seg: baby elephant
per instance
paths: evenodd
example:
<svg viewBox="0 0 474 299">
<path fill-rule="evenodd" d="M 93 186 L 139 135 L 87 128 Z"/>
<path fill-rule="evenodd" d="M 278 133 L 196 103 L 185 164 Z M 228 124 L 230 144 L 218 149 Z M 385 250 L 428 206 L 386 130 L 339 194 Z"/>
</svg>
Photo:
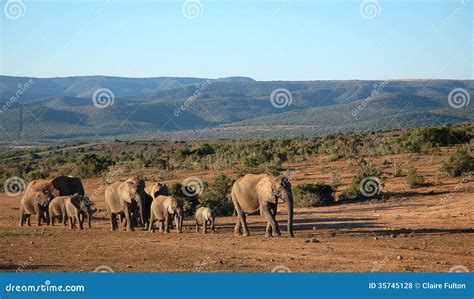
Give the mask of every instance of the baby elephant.
<svg viewBox="0 0 474 299">
<path fill-rule="evenodd" d="M 76 226 L 76 220 L 79 224 L 79 227 L 82 231 L 83 227 L 84 217 L 88 217 L 88 225 L 91 229 L 91 215 L 97 210 L 93 206 L 92 201 L 88 197 L 77 194 L 73 194 L 75 195 L 69 196 L 65 200 L 65 207 L 66 213 L 69 219 L 70 229 L 74 229 Z"/>
<path fill-rule="evenodd" d="M 207 232 L 207 225 L 210 224 L 211 226 L 211 231 L 214 232 L 215 230 L 214 226 L 215 224 L 215 216 L 213 212 L 210 208 L 204 207 L 200 207 L 196 212 L 196 232 L 199 232 L 199 228 L 201 225 L 203 229 L 203 233 L 206 234 Z"/>
<path fill-rule="evenodd" d="M 158 195 L 153 201 L 151 205 L 150 221 L 149 226 L 149 231 L 153 232 L 154 221 L 159 221 L 160 225 L 159 230 L 162 232 L 169 233 L 170 222 L 175 218 L 177 232 L 180 233 L 182 232 L 183 218 L 183 211 L 179 204 L 178 200 L 172 196 L 168 196 Z"/>
<path fill-rule="evenodd" d="M 48 206 L 50 202 L 54 196 L 50 193 L 46 191 L 39 191 L 37 192 L 28 192 L 23 195 L 20 202 L 20 226 L 23 226 L 26 222 L 28 226 L 31 226 L 30 219 L 32 214 L 37 214 L 37 222 L 38 226 L 41 226 L 41 220 L 45 219 L 48 226 L 50 221 L 49 216 Z"/>
<path fill-rule="evenodd" d="M 51 221 L 51 225 L 54 226 L 54 220 L 57 218 L 60 223 L 61 221 L 63 225 L 66 225 L 67 219 L 66 208 L 65 203 L 68 198 L 70 198 L 70 196 L 60 196 L 56 197 L 50 202 L 49 207 L 49 213 Z"/>
</svg>

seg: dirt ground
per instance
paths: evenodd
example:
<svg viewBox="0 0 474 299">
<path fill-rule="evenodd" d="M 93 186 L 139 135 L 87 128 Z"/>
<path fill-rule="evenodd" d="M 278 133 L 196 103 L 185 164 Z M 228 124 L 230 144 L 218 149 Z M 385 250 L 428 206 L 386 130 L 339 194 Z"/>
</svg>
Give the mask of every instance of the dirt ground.
<svg viewBox="0 0 474 299">
<path fill-rule="evenodd" d="M 382 272 L 399 271 L 417 271 L 446 272 L 452 270 L 474 270 L 473 246 L 474 242 L 474 179 L 448 178 L 441 175 L 439 169 L 445 154 L 432 156 L 420 155 L 413 157 L 418 170 L 432 186 L 409 189 L 405 177 L 394 177 L 391 173 L 392 166 L 386 166 L 387 177 L 383 190 L 384 196 L 383 200 L 339 204 L 334 206 L 295 210 L 295 238 L 289 238 L 283 230 L 282 236 L 275 238 L 265 238 L 263 229 L 265 224 L 260 216 L 249 216 L 251 237 L 237 237 L 233 235 L 234 217 L 222 217 L 217 219 L 217 232 L 205 235 L 194 232 L 194 220 L 186 219 L 184 233 L 178 234 L 173 231 L 169 234 L 144 232 L 141 228 L 134 232 L 119 231 L 111 232 L 104 208 L 103 193 L 94 201 L 100 210 L 95 216 L 92 229 L 70 231 L 67 227 L 36 226 L 34 215 L 32 221 L 33 226 L 20 228 L 18 218 L 20 196 L 12 197 L 0 193 L 0 271 L 110 271 L 273 271 L 308 271 L 312 272 L 345 271 L 378 271 Z M 332 161 L 327 157 L 320 157 L 284 166 L 295 171 L 291 175 L 293 183 L 324 181 L 329 182 L 332 171 L 337 171 L 341 182 L 340 191 L 347 187 L 356 168 L 346 161 Z M 382 160 L 398 161 L 405 170 L 408 155 L 393 155 L 377 159 L 373 162 L 383 166 Z M 101 186 L 102 179 L 85 179 L 84 184 L 88 195 Z M 208 180 L 216 173 L 204 172 L 192 174 Z M 286 229 L 284 208 L 278 216 L 282 229 Z M 181 173 L 171 178 L 168 182 L 177 181 L 191 174 Z"/>
</svg>

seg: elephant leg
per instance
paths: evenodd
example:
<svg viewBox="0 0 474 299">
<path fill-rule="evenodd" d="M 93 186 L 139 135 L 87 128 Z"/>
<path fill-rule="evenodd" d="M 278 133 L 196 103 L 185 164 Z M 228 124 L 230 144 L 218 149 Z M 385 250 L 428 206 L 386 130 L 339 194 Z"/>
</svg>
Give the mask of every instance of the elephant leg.
<svg viewBox="0 0 474 299">
<path fill-rule="evenodd" d="M 88 228 L 91 229 L 91 218 L 92 218 L 90 214 L 88 212 L 87 216 L 88 224 Z"/>
<path fill-rule="evenodd" d="M 246 220 L 246 216 L 245 214 L 240 207 L 240 206 L 236 200 L 234 202 L 234 206 L 239 218 L 242 228 L 243 234 L 244 236 L 248 236 L 250 235 L 247 224 Z M 236 225 L 234 235 L 237 230 L 238 233 L 236 234 L 240 234 L 240 226 L 238 225 Z"/>
<path fill-rule="evenodd" d="M 71 216 L 70 218 L 69 216 L 69 219 L 70 229 L 74 229 L 74 221 Z"/>
<path fill-rule="evenodd" d="M 199 225 L 197 219 L 196 221 L 196 231 L 198 234 L 199 230 Z"/>
<path fill-rule="evenodd" d="M 80 230 L 83 230 L 83 217 L 81 217 L 81 213 L 78 211 L 77 210 L 75 217 L 76 218 L 79 225 Z"/>
<path fill-rule="evenodd" d="M 241 235 L 242 233 L 241 222 L 239 218 L 238 217 L 234 230 L 234 235 Z"/>
<path fill-rule="evenodd" d="M 268 222 L 267 226 L 268 228 L 268 224 L 271 226 L 271 231 L 272 229 L 273 236 L 277 236 L 277 230 L 276 225 L 271 213 L 268 205 L 266 204 L 262 204 L 260 207 L 260 212 L 261 214 L 267 221 Z M 267 228 L 266 232 L 266 237 L 270 237 L 269 231 Z"/>
<path fill-rule="evenodd" d="M 206 234 L 207 232 L 207 220 L 204 220 L 203 223 L 203 234 Z"/>
<path fill-rule="evenodd" d="M 21 206 L 20 209 L 20 226 L 22 227 L 24 225 L 25 215 L 23 206 Z"/>
<path fill-rule="evenodd" d="M 110 214 L 111 230 L 114 231 L 116 230 L 117 222 L 117 218 L 116 214 L 112 213 L 110 213 Z"/>
<path fill-rule="evenodd" d="M 165 216 L 164 224 L 165 228 L 164 226 L 164 231 L 165 233 L 169 233 L 170 220 L 169 213 L 166 213 Z"/>
<path fill-rule="evenodd" d="M 149 233 L 150 232 L 154 232 L 153 227 L 155 221 L 154 217 L 154 213 L 152 212 L 151 211 L 150 216 L 148 228 Z"/>
<path fill-rule="evenodd" d="M 132 223 L 130 207 L 126 205 L 125 204 L 124 208 L 126 223 L 127 221 L 126 227 L 127 231 L 134 231 L 133 225 Z"/>
<path fill-rule="evenodd" d="M 30 226 L 31 226 L 31 214 L 27 215 L 27 225 Z"/>
<path fill-rule="evenodd" d="M 214 219 L 212 220 L 211 221 L 211 232 L 215 232 L 215 219 Z"/>
<path fill-rule="evenodd" d="M 277 209 L 278 205 L 277 204 L 273 204 L 275 205 L 272 205 L 271 212 L 272 218 L 273 218 L 275 222 L 277 232 L 276 230 L 276 233 L 278 235 L 282 234 L 281 233 L 279 226 L 278 221 L 276 221 Z"/>
<path fill-rule="evenodd" d="M 160 220 L 160 223 L 159 232 L 164 232 L 164 220 Z"/>
</svg>

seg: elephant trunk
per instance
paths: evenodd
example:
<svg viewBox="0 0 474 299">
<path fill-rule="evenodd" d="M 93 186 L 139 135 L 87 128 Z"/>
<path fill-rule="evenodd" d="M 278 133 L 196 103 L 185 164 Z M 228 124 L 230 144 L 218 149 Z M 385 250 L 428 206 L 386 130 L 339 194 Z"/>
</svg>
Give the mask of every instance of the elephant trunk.
<svg viewBox="0 0 474 299">
<path fill-rule="evenodd" d="M 287 192 L 287 196 L 286 201 L 288 213 L 288 226 L 287 224 L 288 230 L 288 234 L 292 237 L 294 236 L 293 231 L 293 196 L 291 190 Z"/>
</svg>

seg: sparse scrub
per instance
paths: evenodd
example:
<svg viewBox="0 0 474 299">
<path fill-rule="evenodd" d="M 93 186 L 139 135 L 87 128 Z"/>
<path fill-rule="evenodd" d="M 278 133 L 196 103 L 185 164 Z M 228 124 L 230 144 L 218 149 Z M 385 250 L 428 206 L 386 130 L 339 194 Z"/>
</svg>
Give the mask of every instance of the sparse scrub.
<svg viewBox="0 0 474 299">
<path fill-rule="evenodd" d="M 322 183 L 316 184 L 301 184 L 294 187 L 293 188 L 294 203 L 295 207 L 312 207 L 325 206 L 330 205 L 335 203 L 334 194 L 334 189 L 329 185 Z"/>
<path fill-rule="evenodd" d="M 448 157 L 444 163 L 442 167 L 443 171 L 444 171 L 450 176 L 460 176 L 464 173 L 468 173 L 474 171 L 474 156 L 473 151 L 469 148 L 464 148 L 457 151 Z"/>
</svg>

